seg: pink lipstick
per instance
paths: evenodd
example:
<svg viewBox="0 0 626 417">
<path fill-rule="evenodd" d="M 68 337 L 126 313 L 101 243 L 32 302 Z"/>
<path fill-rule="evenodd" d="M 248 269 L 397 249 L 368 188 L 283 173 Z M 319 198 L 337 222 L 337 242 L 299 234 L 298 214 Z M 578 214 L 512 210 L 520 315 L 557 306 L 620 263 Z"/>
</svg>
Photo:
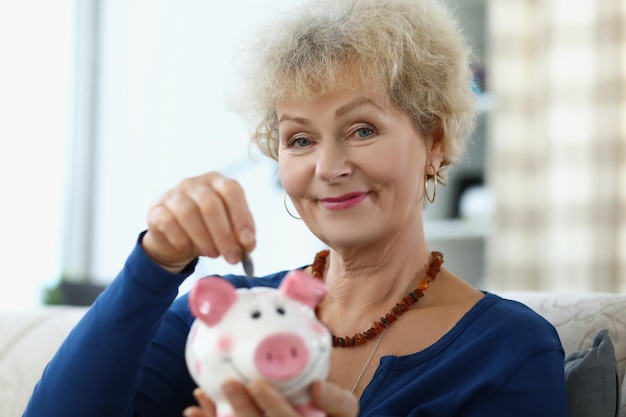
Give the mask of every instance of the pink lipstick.
<svg viewBox="0 0 626 417">
<path fill-rule="evenodd" d="M 339 197 L 330 197 L 322 199 L 320 201 L 323 207 L 330 210 L 338 210 L 350 208 L 358 204 L 364 200 L 368 196 L 368 192 L 354 192 L 345 194 Z"/>
</svg>

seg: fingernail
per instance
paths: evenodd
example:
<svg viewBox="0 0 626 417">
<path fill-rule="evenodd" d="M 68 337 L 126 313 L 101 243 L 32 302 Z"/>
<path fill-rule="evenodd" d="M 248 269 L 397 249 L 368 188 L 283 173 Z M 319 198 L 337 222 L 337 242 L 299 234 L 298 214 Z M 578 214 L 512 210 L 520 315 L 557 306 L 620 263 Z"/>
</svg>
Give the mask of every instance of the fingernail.
<svg viewBox="0 0 626 417">
<path fill-rule="evenodd" d="M 252 395 L 253 394 L 255 396 L 261 395 L 263 392 L 263 386 L 256 381 L 251 382 L 248 387 Z"/>
<path fill-rule="evenodd" d="M 231 252 L 227 252 L 224 256 L 227 261 L 233 264 L 238 262 L 240 258 L 240 252 L 238 251 L 229 251 Z"/>
<path fill-rule="evenodd" d="M 254 235 L 251 229 L 246 227 L 247 228 L 242 229 L 239 234 L 239 239 L 241 244 L 246 246 L 252 244 L 254 241 Z"/>
<path fill-rule="evenodd" d="M 329 393 L 329 388 L 327 384 L 325 382 L 321 381 L 320 380 L 319 388 L 319 392 L 321 397 L 326 397 Z"/>
<path fill-rule="evenodd" d="M 226 382 L 227 383 L 222 384 L 221 388 L 223 392 L 227 397 L 233 395 L 236 391 L 234 387 L 230 383 Z"/>
</svg>

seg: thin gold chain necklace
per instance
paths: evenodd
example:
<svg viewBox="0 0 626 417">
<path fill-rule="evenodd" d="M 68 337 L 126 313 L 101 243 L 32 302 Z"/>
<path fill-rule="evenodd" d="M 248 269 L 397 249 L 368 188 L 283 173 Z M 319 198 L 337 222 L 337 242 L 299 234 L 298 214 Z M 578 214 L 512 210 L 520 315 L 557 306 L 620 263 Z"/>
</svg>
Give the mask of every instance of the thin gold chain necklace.
<svg viewBox="0 0 626 417">
<path fill-rule="evenodd" d="M 382 340 L 388 329 L 389 328 L 385 328 L 379 336 L 368 358 L 364 364 L 351 390 L 352 393 L 355 393 L 356 389 L 358 386 L 363 376 L 375 354 Z"/>
</svg>

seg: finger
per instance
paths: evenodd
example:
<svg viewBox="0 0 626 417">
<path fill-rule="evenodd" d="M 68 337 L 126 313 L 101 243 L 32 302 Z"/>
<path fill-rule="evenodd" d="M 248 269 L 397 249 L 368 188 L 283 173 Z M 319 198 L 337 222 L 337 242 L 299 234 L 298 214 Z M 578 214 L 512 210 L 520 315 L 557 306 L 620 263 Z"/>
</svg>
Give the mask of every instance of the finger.
<svg viewBox="0 0 626 417">
<path fill-rule="evenodd" d="M 228 216 L 231 224 L 236 233 L 237 239 L 239 244 L 249 251 L 254 250 L 255 240 L 255 227 L 252 215 L 246 200 L 244 191 L 238 182 L 232 179 L 221 177 L 213 182 L 213 187 L 220 196 L 226 203 Z"/>
<path fill-rule="evenodd" d="M 213 417 L 216 415 L 212 414 L 207 414 L 200 408 L 196 406 L 191 406 L 186 408 L 183 412 L 183 416 L 186 417 L 209 417 L 209 416 Z"/>
<path fill-rule="evenodd" d="M 193 393 L 194 396 L 198 402 L 200 407 L 204 413 L 203 416 L 208 417 L 215 417 L 216 413 L 216 408 L 213 402 L 206 394 L 201 388 L 196 388 Z"/>
<path fill-rule="evenodd" d="M 224 200 L 220 194 L 207 184 L 190 190 L 190 197 L 195 203 L 195 207 L 199 210 L 198 219 L 202 222 L 204 230 L 207 230 L 218 252 L 223 255 L 228 262 L 235 263 L 241 261 L 241 247 L 237 239 L 237 232 L 232 226 L 228 212 L 229 208 L 228 206 L 229 202 Z"/>
<path fill-rule="evenodd" d="M 174 214 L 168 206 L 164 204 L 160 204 L 153 207 L 148 214 L 148 228 L 150 232 L 159 236 L 161 240 L 174 249 L 180 252 L 180 251 L 184 250 L 188 251 L 191 246 L 190 242 L 187 238 L 183 230 L 178 223 Z"/>
<path fill-rule="evenodd" d="M 281 393 L 274 386 L 262 381 L 253 381 L 249 387 L 250 392 L 252 395 L 256 404 L 258 404 L 259 408 L 265 411 L 265 415 L 285 417 L 298 417 L 300 415 Z"/>
<path fill-rule="evenodd" d="M 329 415 L 336 417 L 354 417 L 358 415 L 359 407 L 358 400 L 350 391 L 343 389 L 336 385 L 325 381 L 315 381 L 311 387 L 311 396 L 314 404 Z"/>
<path fill-rule="evenodd" d="M 222 385 L 222 389 L 234 412 L 239 417 L 263 417 L 263 412 L 256 403 L 246 386 L 237 381 L 231 380 L 226 382 Z"/>
<path fill-rule="evenodd" d="M 196 256 L 191 250 L 191 244 L 176 221 L 172 213 L 164 206 L 158 206 L 151 210 L 148 217 L 148 230 L 140 243 L 148 256 L 163 267 L 170 269 L 174 272 L 178 272 Z"/>
<path fill-rule="evenodd" d="M 194 251 L 194 255 L 202 255 L 215 258 L 220 254 L 219 250 L 216 246 L 210 231 L 208 230 L 196 201 L 186 194 L 181 193 L 175 195 L 168 199 L 165 203 L 166 208 L 172 213 L 175 222 L 183 234 L 183 238 L 187 244 L 187 248 L 176 246 L 182 250 Z M 180 237 L 173 234 L 167 236 L 174 245 L 173 239 Z"/>
</svg>

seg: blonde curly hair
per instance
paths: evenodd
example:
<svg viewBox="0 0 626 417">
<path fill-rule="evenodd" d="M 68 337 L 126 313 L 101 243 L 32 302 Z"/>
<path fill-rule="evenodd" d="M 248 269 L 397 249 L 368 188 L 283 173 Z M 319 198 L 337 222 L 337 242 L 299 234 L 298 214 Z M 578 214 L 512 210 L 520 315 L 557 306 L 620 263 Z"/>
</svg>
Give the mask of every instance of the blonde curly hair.
<svg viewBox="0 0 626 417">
<path fill-rule="evenodd" d="M 346 68 L 357 68 L 361 79 L 349 81 L 356 87 L 366 85 L 382 86 L 393 103 L 407 113 L 424 137 L 441 134 L 444 156 L 442 167 L 457 162 L 475 123 L 475 95 L 472 89 L 471 53 L 464 37 L 444 6 L 432 0 L 312 0 L 305 4 L 299 4 L 260 33 L 251 49 L 252 61 L 246 62 L 247 77 L 242 85 L 248 101 L 242 103 L 255 120 L 251 143 L 256 144 L 263 153 L 276 160 L 278 156 L 278 123 L 275 103 L 286 98 L 310 100 L 329 91 L 339 83 L 346 83 Z"/>
</svg>

